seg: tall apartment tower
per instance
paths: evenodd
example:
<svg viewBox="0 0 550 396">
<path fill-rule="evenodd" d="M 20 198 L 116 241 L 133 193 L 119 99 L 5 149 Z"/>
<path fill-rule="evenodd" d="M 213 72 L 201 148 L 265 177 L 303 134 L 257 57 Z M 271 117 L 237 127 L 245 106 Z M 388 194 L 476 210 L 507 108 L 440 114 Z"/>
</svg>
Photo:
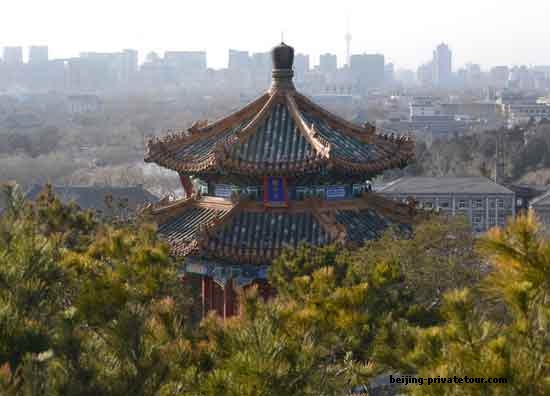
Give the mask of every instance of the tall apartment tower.
<svg viewBox="0 0 550 396">
<path fill-rule="evenodd" d="M 303 54 L 296 54 L 294 60 L 294 75 L 297 82 L 303 82 L 305 78 L 306 73 L 309 71 L 310 65 L 309 59 L 309 55 Z"/>
<path fill-rule="evenodd" d="M 229 51 L 229 55 L 228 70 L 243 71 L 249 72 L 250 64 L 250 59 L 248 51 L 243 51 L 231 49 Z"/>
<path fill-rule="evenodd" d="M 251 69 L 252 77 L 256 86 L 262 87 L 269 83 L 271 79 L 271 71 L 272 67 L 271 52 L 261 52 L 259 53 L 253 53 L 250 60 L 251 64 Z"/>
<path fill-rule="evenodd" d="M 385 57 L 381 54 L 356 54 L 350 56 L 350 72 L 356 86 L 363 91 L 368 89 L 379 88 L 384 85 L 385 69 Z"/>
<path fill-rule="evenodd" d="M 135 77 L 138 71 L 138 51 L 131 49 L 124 49 L 120 56 L 120 64 L 118 70 L 118 81 L 124 83 L 128 83 L 132 81 Z"/>
<path fill-rule="evenodd" d="M 442 43 L 436 49 L 433 54 L 434 81 L 437 86 L 442 87 L 449 86 L 452 80 L 452 52 L 446 44 Z"/>
<path fill-rule="evenodd" d="M 34 64 L 39 63 L 43 63 L 48 62 L 49 58 L 48 50 L 48 46 L 30 46 L 29 49 L 29 63 Z"/>
<path fill-rule="evenodd" d="M 337 56 L 333 54 L 326 53 L 321 55 L 320 56 L 319 70 L 323 73 L 325 74 L 332 73 L 336 73 L 337 69 Z"/>
<path fill-rule="evenodd" d="M 18 46 L 14 47 L 4 47 L 3 52 L 3 60 L 5 64 L 10 65 L 19 65 L 23 63 L 23 56 L 22 47 Z"/>
</svg>

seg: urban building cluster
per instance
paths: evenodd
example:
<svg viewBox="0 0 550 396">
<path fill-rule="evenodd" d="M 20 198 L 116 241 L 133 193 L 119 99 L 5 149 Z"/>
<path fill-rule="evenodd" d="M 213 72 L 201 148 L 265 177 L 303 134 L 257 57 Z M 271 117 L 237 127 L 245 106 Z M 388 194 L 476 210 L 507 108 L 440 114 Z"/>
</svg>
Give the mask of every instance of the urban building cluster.
<svg viewBox="0 0 550 396">
<path fill-rule="evenodd" d="M 351 34 L 346 36 L 347 54 L 343 60 L 330 53 L 321 54 L 315 64 L 309 54 L 296 53 L 294 63 L 295 85 L 317 102 L 333 110 L 359 106 L 363 109 L 380 108 L 381 116 L 367 120 L 374 123 L 378 128 L 393 132 L 438 137 L 480 129 L 498 128 L 502 126 L 514 127 L 532 121 L 538 122 L 550 118 L 550 66 L 498 66 L 486 71 L 478 64 L 470 64 L 457 70 L 453 69 L 453 53 L 448 45 L 442 43 L 435 48 L 431 61 L 420 66 L 417 71 L 397 69 L 381 54 L 351 54 L 350 49 Z M 270 82 L 271 60 L 269 52 L 252 53 L 233 49 L 229 49 L 227 67 L 222 69 L 208 68 L 206 51 L 167 51 L 161 56 L 153 52 L 140 62 L 137 50 L 128 49 L 113 53 L 81 52 L 78 57 L 63 59 L 50 59 L 47 45 L 28 47 L 26 58 L 22 47 L 4 47 L 0 66 L 0 93 L 11 95 L 30 94 L 38 92 L 55 92 L 67 95 L 71 112 L 92 112 L 101 109 L 99 97 L 107 93 L 131 91 L 135 92 L 162 89 L 183 89 L 210 96 L 219 89 L 240 93 L 247 101 L 259 92 Z M 368 117 L 364 113 L 357 121 L 366 122 Z"/>
<path fill-rule="evenodd" d="M 255 53 L 232 49 L 228 53 L 228 64 L 226 68 L 216 70 L 208 68 L 206 51 L 166 51 L 162 57 L 154 52 L 149 53 L 140 65 L 137 50 L 127 49 L 114 53 L 81 52 L 78 57 L 63 59 L 50 59 L 47 46 L 30 46 L 25 63 L 23 46 L 4 47 L 0 67 L 0 90 L 7 91 L 17 89 L 44 90 L 100 91 L 117 88 L 172 84 L 184 86 L 195 86 L 209 82 L 213 84 L 231 82 L 239 88 L 261 89 L 270 79 L 271 60 L 269 52 Z M 526 91 L 550 89 L 550 66 L 513 66 L 503 65 L 484 70 L 481 65 L 472 63 L 453 71 L 453 53 L 447 44 L 443 43 L 437 46 L 430 61 L 419 66 L 416 72 L 408 69 L 395 69 L 393 63 L 387 62 L 383 54 L 348 54 L 343 62 L 339 62 L 337 55 L 329 53 L 321 54 L 314 66 L 309 54 L 297 54 L 294 68 L 296 85 L 316 93 L 322 92 L 363 94 L 385 88 L 414 87 L 436 89 L 488 89 L 488 96 L 494 96 L 497 91 L 506 89 Z"/>
<path fill-rule="evenodd" d="M 98 92 L 120 89 L 135 89 L 166 86 L 191 88 L 227 86 L 247 92 L 256 92 L 269 83 L 271 67 L 270 53 L 253 53 L 233 49 L 229 50 L 227 68 L 215 70 L 207 67 L 207 53 L 203 51 L 166 51 L 162 57 L 154 52 L 148 54 L 144 62 L 140 64 L 137 50 L 128 49 L 113 53 L 83 52 L 77 57 L 65 59 L 50 59 L 47 46 L 33 46 L 28 49 L 28 61 L 24 62 L 23 47 L 4 47 L 2 59 L 0 63 L 0 90 L 6 92 L 29 91 L 47 91 Z M 393 83 L 393 64 L 386 64 L 384 54 L 352 54 L 343 67 L 338 67 L 337 55 L 327 53 L 320 56 L 319 64 L 313 67 L 310 61 L 310 56 L 305 54 L 296 54 L 294 69 L 297 85 L 312 91 L 340 94 L 366 94 L 369 90 L 380 89 Z"/>
<path fill-rule="evenodd" d="M 550 120 L 550 66 L 520 67 L 497 66 L 485 72 L 479 65 L 469 65 L 457 70 L 453 69 L 453 53 L 447 44 L 438 45 L 430 62 L 419 67 L 417 71 L 397 69 L 380 54 L 350 54 L 349 43 L 345 59 L 341 60 L 334 54 L 321 54 L 316 65 L 308 54 L 296 53 L 293 59 L 293 85 L 310 99 L 329 110 L 354 109 L 357 124 L 371 123 L 379 132 L 389 135 L 413 135 L 430 143 L 430 138 L 450 137 L 462 133 L 509 128 Z M 254 53 L 229 49 L 227 68 L 215 70 L 208 67 L 206 51 L 167 51 L 161 56 L 152 52 L 140 63 L 137 51 L 128 49 L 113 53 L 82 52 L 78 57 L 66 59 L 50 59 L 47 46 L 31 46 L 25 55 L 23 47 L 4 47 L 0 64 L 0 96 L 12 96 L 31 101 L 33 93 L 56 92 L 70 114 L 97 113 L 103 110 L 103 96 L 110 93 L 168 88 L 191 90 L 193 95 L 203 98 L 221 91 L 241 94 L 243 101 L 248 102 L 272 82 L 272 57 L 270 52 Z M 533 204 L 533 208 L 550 224 L 549 196 L 533 201 L 545 191 L 527 194 L 510 186 L 502 187 L 487 179 L 417 178 L 399 180 L 390 186 L 378 189 L 383 196 L 401 201 L 413 197 L 422 209 L 437 210 L 451 214 L 465 214 L 478 232 L 495 225 L 502 225 L 506 218 Z M 19 113 L 0 103 L 3 124 L 10 128 L 28 128 L 40 125 L 30 113 Z M 215 186 L 204 186 L 205 192 L 229 199 L 235 192 L 256 199 L 262 195 L 261 185 L 237 191 L 230 183 L 219 183 Z M 335 192 L 313 183 L 288 187 L 289 198 L 299 200 L 326 196 Z M 362 186 L 349 186 L 339 192 L 350 198 L 363 193 Z"/>
<path fill-rule="evenodd" d="M 493 67 L 485 71 L 480 64 L 470 63 L 454 71 L 452 51 L 447 44 L 441 43 L 433 52 L 433 56 L 430 61 L 419 66 L 416 75 L 416 83 L 421 86 L 435 88 L 490 88 L 494 90 L 510 89 L 515 90 L 545 90 L 550 89 L 550 65 L 542 65 L 529 67 L 524 65 L 516 66 L 501 65 Z M 415 83 L 409 72 L 409 78 L 404 79 L 409 83 Z"/>
<path fill-rule="evenodd" d="M 82 52 L 78 57 L 66 59 L 50 59 L 48 46 L 31 46 L 28 50 L 28 60 L 24 63 L 22 47 L 4 47 L 2 60 L 0 64 L 0 90 L 7 93 L 57 91 L 91 91 L 96 92 L 116 88 L 129 87 L 137 81 L 138 65 L 138 52 L 134 50 L 124 50 L 120 52 L 112 53 Z"/>
</svg>

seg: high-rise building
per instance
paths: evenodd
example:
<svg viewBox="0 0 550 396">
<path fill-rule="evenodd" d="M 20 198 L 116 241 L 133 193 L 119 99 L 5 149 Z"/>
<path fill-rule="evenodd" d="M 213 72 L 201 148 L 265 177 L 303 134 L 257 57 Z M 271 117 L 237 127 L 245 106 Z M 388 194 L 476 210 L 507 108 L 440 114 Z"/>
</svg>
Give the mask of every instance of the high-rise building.
<svg viewBox="0 0 550 396">
<path fill-rule="evenodd" d="M 395 75 L 395 79 L 406 87 L 414 86 L 417 81 L 417 79 L 413 70 L 405 69 L 399 69 L 394 73 Z"/>
<path fill-rule="evenodd" d="M 206 74 L 207 65 L 206 52 L 202 51 L 166 51 L 164 58 L 164 66 L 174 82 L 181 82 L 190 83 L 203 80 Z"/>
<path fill-rule="evenodd" d="M 434 81 L 436 85 L 442 87 L 449 86 L 452 81 L 452 52 L 446 44 L 442 43 L 434 50 L 433 55 Z"/>
<path fill-rule="evenodd" d="M 253 53 L 251 57 L 251 62 L 253 70 L 254 69 L 261 69 L 262 71 L 267 70 L 268 73 L 270 73 L 272 65 L 271 54 L 268 52 L 262 52 L 258 53 Z"/>
<path fill-rule="evenodd" d="M 389 63 L 385 65 L 385 71 L 384 80 L 386 84 L 393 84 L 395 80 L 395 74 L 394 65 L 393 63 Z"/>
<path fill-rule="evenodd" d="M 269 83 L 271 76 L 271 72 L 272 64 L 271 55 L 269 52 L 253 53 L 251 59 L 251 73 L 255 84 L 260 87 L 264 86 Z"/>
<path fill-rule="evenodd" d="M 231 70 L 249 71 L 250 67 L 250 59 L 248 51 L 243 51 L 231 49 L 229 51 L 229 56 L 228 69 Z"/>
<path fill-rule="evenodd" d="M 527 90 L 534 89 L 534 85 L 535 86 L 533 77 L 529 70 L 527 66 L 524 65 L 520 66 L 516 66 L 511 69 L 510 72 L 509 84 L 510 88 L 518 89 L 523 90 Z"/>
<path fill-rule="evenodd" d="M 139 71 L 140 77 L 140 81 L 146 85 L 151 86 L 161 86 L 167 83 L 173 83 L 170 79 L 171 77 L 168 67 L 158 54 L 155 52 L 150 52 L 146 57 L 145 62 L 141 66 Z"/>
<path fill-rule="evenodd" d="M 336 73 L 337 69 L 337 55 L 327 53 L 325 54 L 320 55 L 320 59 L 319 68 L 320 72 L 324 74 L 332 73 Z"/>
<path fill-rule="evenodd" d="M 237 88 L 245 90 L 253 88 L 254 82 L 254 77 L 252 73 L 252 62 L 248 51 L 244 51 L 231 49 L 229 51 L 229 56 L 228 67 L 225 82 L 230 84 L 231 88 Z"/>
<path fill-rule="evenodd" d="M 23 63 L 23 56 L 22 47 L 18 46 L 14 47 L 4 47 L 3 54 L 3 60 L 6 65 L 19 65 Z"/>
<path fill-rule="evenodd" d="M 29 47 L 29 64 L 43 63 L 48 62 L 49 58 L 48 50 L 48 46 L 33 46 Z"/>
<path fill-rule="evenodd" d="M 131 49 L 124 49 L 121 54 L 121 58 L 119 76 L 119 81 L 123 83 L 127 83 L 131 81 L 136 75 L 138 70 L 138 51 Z"/>
<path fill-rule="evenodd" d="M 78 91 L 95 91 L 114 88 L 121 78 L 121 60 L 122 56 L 120 52 L 115 53 L 85 52 L 81 52 L 79 58 L 73 58 L 67 61 L 68 80 L 69 88 Z"/>
<path fill-rule="evenodd" d="M 507 85 L 510 73 L 509 66 L 497 66 L 492 68 L 490 72 L 491 84 L 498 88 L 505 88 Z"/>
<path fill-rule="evenodd" d="M 351 76 L 358 89 L 362 91 L 368 89 L 379 88 L 384 85 L 385 69 L 385 60 L 384 55 L 378 54 L 360 54 L 356 55 L 352 55 L 350 59 L 350 68 Z"/>
<path fill-rule="evenodd" d="M 167 51 L 164 58 L 167 63 L 172 65 L 187 72 L 190 71 L 205 71 L 207 67 L 207 57 L 206 52 L 202 51 Z"/>
<path fill-rule="evenodd" d="M 480 87 L 485 86 L 485 82 L 483 78 L 483 75 L 480 64 L 469 64 L 466 66 L 467 74 L 467 82 L 470 87 Z"/>
<path fill-rule="evenodd" d="M 36 91 L 53 88 L 54 87 L 59 87 L 59 83 L 54 82 L 58 79 L 54 72 L 55 67 L 50 65 L 48 57 L 48 46 L 30 46 L 28 52 L 28 63 L 26 66 L 23 79 L 25 85 L 31 90 Z"/>
<path fill-rule="evenodd" d="M 302 54 L 298 54 L 295 56 L 294 63 L 294 75 L 297 82 L 301 82 L 304 81 L 305 75 L 309 70 L 310 66 L 309 65 L 309 55 Z"/>
<path fill-rule="evenodd" d="M 418 67 L 417 72 L 417 78 L 420 85 L 424 87 L 428 87 L 433 85 L 434 83 L 434 67 L 432 62 L 428 62 L 428 63 L 422 65 Z"/>
</svg>

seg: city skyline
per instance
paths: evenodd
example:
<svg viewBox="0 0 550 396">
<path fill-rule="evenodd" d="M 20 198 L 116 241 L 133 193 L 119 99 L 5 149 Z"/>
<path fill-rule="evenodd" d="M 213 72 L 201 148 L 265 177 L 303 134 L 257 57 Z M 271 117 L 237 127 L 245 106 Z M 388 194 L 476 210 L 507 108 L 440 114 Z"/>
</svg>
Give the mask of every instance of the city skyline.
<svg viewBox="0 0 550 396">
<path fill-rule="evenodd" d="M 383 53 L 388 61 L 401 68 L 414 68 L 430 59 L 434 47 L 441 42 L 447 43 L 455 55 L 453 62 L 457 67 L 470 62 L 479 63 L 485 66 L 550 64 L 550 54 L 546 49 L 545 39 L 550 33 L 550 29 L 543 19 L 550 10 L 550 4 L 534 0 L 526 0 L 519 9 L 509 9 L 496 1 L 475 2 L 468 0 L 455 4 L 444 4 L 433 1 L 411 4 L 406 2 L 370 4 L 348 1 L 336 7 L 327 2 L 303 2 L 297 3 L 281 0 L 275 6 L 269 2 L 264 6 L 245 0 L 196 4 L 184 4 L 162 0 L 150 6 L 122 1 L 114 3 L 99 0 L 91 7 L 63 0 L 57 0 L 54 4 L 28 0 L 11 2 L 3 7 L 5 18 L 0 28 L 0 46 L 20 45 L 26 47 L 33 45 L 49 45 L 51 58 L 67 58 L 77 56 L 80 51 L 113 52 L 125 48 L 134 48 L 140 52 L 140 62 L 150 50 L 161 53 L 172 50 L 204 50 L 208 52 L 208 66 L 217 69 L 227 66 L 227 53 L 230 48 L 259 52 L 266 52 L 279 41 L 282 31 L 286 41 L 293 45 L 297 52 L 311 54 L 311 64 L 317 64 L 319 55 L 327 52 L 338 55 L 339 65 L 344 63 L 346 47 L 344 38 L 347 17 L 350 17 L 351 54 Z"/>
<path fill-rule="evenodd" d="M 248 56 L 251 62 L 257 56 L 264 56 L 269 55 L 269 51 L 256 52 L 235 46 L 226 49 L 225 63 L 215 67 L 211 66 L 209 50 L 191 50 L 187 48 L 176 48 L 160 52 L 152 51 L 145 53 L 141 52 L 137 49 L 128 46 L 110 51 L 93 51 L 82 49 L 72 56 L 66 57 L 58 57 L 52 56 L 52 48 L 47 44 L 31 44 L 26 46 L 17 44 L 13 45 L 0 46 L 0 63 L 5 62 L 6 52 L 22 60 L 21 64 L 33 63 L 33 52 L 46 51 L 39 56 L 50 61 L 67 61 L 95 55 L 99 56 L 120 54 L 126 52 L 135 52 L 138 57 L 138 63 L 140 67 L 150 61 L 151 54 L 160 59 L 168 59 L 174 55 L 178 56 L 181 54 L 194 55 L 202 54 L 206 61 L 206 69 L 221 70 L 230 68 L 232 54 L 237 53 Z M 487 65 L 472 60 L 462 64 L 456 64 L 453 48 L 445 42 L 438 42 L 432 50 L 432 58 L 427 59 L 417 65 L 407 66 L 396 64 L 382 52 L 373 53 L 363 52 L 351 52 L 349 57 L 376 56 L 384 57 L 387 65 L 392 65 L 397 70 L 411 71 L 416 73 L 426 66 L 435 67 L 437 49 L 442 46 L 451 50 L 452 64 L 449 71 L 454 74 L 473 67 L 479 67 L 481 71 L 486 72 L 503 67 L 515 68 L 520 67 L 536 68 L 541 67 L 547 68 L 550 64 L 540 63 L 531 64 L 524 62 L 512 64 Z M 339 70 L 350 66 L 346 61 L 347 56 L 327 51 L 316 54 L 304 52 L 297 53 L 296 57 L 304 57 L 308 59 L 307 70 L 323 69 L 323 58 L 334 57 L 336 62 L 336 66 Z"/>
<path fill-rule="evenodd" d="M 23 47 L 3 47 L 2 61 L 0 65 L 0 89 L 62 89 L 91 91 L 118 88 L 127 89 L 182 84 L 188 87 L 197 85 L 227 83 L 234 87 L 256 90 L 267 84 L 271 74 L 271 56 L 270 52 L 254 53 L 229 49 L 228 54 L 228 68 L 207 70 L 207 51 L 167 51 L 162 55 L 148 55 L 145 63 L 138 65 L 138 51 L 130 49 L 110 53 L 80 52 L 79 57 L 64 59 L 50 59 L 48 46 L 28 46 L 28 63 L 23 63 Z M 321 54 L 319 65 L 312 68 L 309 55 L 295 54 L 294 73 L 297 84 L 317 92 L 334 92 L 362 95 L 377 89 L 391 89 L 417 86 L 421 87 L 445 89 L 470 88 L 488 88 L 487 94 L 496 89 L 548 89 L 550 85 L 550 65 L 532 67 L 503 65 L 486 70 L 479 64 L 470 64 L 453 71 L 453 51 L 443 42 L 435 48 L 431 60 L 419 66 L 416 72 L 405 69 L 396 69 L 394 63 L 387 63 L 384 54 L 352 54 L 345 68 L 337 68 L 337 54 Z"/>
</svg>

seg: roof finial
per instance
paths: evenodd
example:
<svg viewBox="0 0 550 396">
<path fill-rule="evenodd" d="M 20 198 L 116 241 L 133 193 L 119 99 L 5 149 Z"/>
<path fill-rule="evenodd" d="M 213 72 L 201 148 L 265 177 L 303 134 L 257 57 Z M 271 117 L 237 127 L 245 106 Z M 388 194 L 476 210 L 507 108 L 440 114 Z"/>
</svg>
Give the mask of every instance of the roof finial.
<svg viewBox="0 0 550 396">
<path fill-rule="evenodd" d="M 281 30 L 281 43 L 284 43 L 284 32 L 285 31 Z"/>
<path fill-rule="evenodd" d="M 292 83 L 293 71 L 294 49 L 290 46 L 282 43 L 272 49 L 272 54 L 273 68 L 272 75 L 273 79 L 272 84 L 272 89 L 278 88 L 295 89 Z M 282 39 L 284 39 L 282 34 Z"/>
</svg>

